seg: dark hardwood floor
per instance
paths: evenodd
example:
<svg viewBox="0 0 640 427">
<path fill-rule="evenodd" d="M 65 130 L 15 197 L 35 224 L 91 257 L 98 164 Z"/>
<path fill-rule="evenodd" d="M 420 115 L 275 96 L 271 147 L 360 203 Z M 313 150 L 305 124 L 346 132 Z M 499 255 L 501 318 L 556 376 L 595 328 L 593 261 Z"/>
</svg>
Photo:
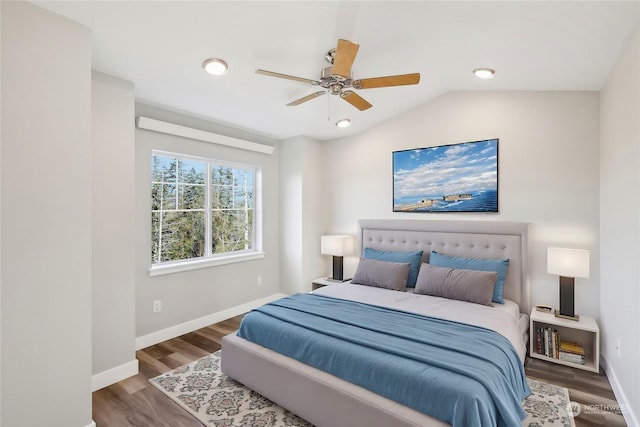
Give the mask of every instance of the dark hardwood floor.
<svg viewBox="0 0 640 427">
<path fill-rule="evenodd" d="M 93 419 L 99 427 L 202 427 L 202 424 L 159 391 L 147 381 L 149 379 L 195 360 L 220 349 L 222 337 L 236 330 L 239 326 L 242 316 L 238 316 L 138 351 L 135 353 L 139 363 L 139 374 L 93 393 Z"/>
<path fill-rule="evenodd" d="M 525 371 L 527 376 L 544 382 L 556 384 L 567 388 L 572 402 L 579 403 L 581 407 L 580 413 L 575 419 L 576 427 L 589 426 L 625 427 L 626 423 L 618 408 L 616 400 L 607 377 L 602 372 L 598 374 L 559 365 L 527 357 L 525 364 Z"/>
<path fill-rule="evenodd" d="M 141 350 L 136 353 L 139 364 L 139 374 L 93 393 L 93 419 L 99 427 L 202 427 L 201 423 L 196 420 L 149 383 L 148 379 L 188 363 L 220 349 L 222 337 L 236 330 L 239 326 L 242 316 L 238 316 Z M 528 376 L 542 381 L 557 384 L 569 388 L 571 400 L 587 406 L 576 419 L 576 427 L 589 426 L 602 426 L 613 427 L 626 425 L 622 416 L 614 410 L 616 401 L 606 376 L 552 364 L 540 360 L 527 358 L 525 368 Z"/>
</svg>

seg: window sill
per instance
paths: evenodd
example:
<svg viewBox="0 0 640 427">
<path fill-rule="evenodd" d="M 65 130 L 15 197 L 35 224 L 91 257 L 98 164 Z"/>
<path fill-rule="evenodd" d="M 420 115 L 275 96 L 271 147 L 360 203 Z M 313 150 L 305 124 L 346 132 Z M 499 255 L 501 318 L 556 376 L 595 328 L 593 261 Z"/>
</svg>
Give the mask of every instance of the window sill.
<svg viewBox="0 0 640 427">
<path fill-rule="evenodd" d="M 149 276 L 155 276 L 169 274 L 186 271 L 222 265 L 255 260 L 264 258 L 265 254 L 264 252 L 253 252 L 236 255 L 230 255 L 221 257 L 182 262 L 173 264 L 168 264 L 153 266 L 149 269 Z"/>
</svg>

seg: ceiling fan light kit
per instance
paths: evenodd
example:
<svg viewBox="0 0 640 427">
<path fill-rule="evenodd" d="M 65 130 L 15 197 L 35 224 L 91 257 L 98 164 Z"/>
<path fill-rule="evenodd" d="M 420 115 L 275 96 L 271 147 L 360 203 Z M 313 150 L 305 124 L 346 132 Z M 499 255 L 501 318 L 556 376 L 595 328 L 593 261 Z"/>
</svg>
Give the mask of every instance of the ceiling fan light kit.
<svg viewBox="0 0 640 427">
<path fill-rule="evenodd" d="M 477 77 L 481 79 L 492 79 L 495 73 L 495 70 L 488 68 L 478 68 L 473 70 L 473 74 Z"/>
<path fill-rule="evenodd" d="M 361 111 L 373 107 L 370 103 L 353 91 L 348 89 L 354 88 L 358 90 L 365 89 L 418 84 L 420 80 L 420 73 L 415 73 L 354 80 L 351 73 L 352 67 L 360 45 L 340 38 L 336 48 L 328 51 L 325 55 L 325 60 L 332 65 L 321 70 L 319 81 L 260 69 L 256 70 L 256 73 L 273 77 L 281 78 L 321 87 L 326 90 L 316 92 L 286 104 L 288 106 L 296 106 L 325 94 L 337 95 L 342 99 Z"/>
<path fill-rule="evenodd" d="M 228 64 L 224 60 L 217 58 L 209 58 L 203 62 L 202 66 L 205 71 L 210 74 L 215 76 L 219 76 L 225 74 L 228 69 Z"/>
</svg>

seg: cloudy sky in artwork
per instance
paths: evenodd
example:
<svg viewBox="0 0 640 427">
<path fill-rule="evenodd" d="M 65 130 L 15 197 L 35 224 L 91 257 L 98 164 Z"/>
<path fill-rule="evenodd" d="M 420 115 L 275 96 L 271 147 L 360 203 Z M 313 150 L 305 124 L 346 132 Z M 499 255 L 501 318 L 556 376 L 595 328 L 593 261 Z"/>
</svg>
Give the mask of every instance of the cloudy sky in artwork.
<svg viewBox="0 0 640 427">
<path fill-rule="evenodd" d="M 394 199 L 410 197 L 441 197 L 445 195 L 468 193 L 485 190 L 497 190 L 498 139 L 482 141 L 393 152 Z"/>
</svg>

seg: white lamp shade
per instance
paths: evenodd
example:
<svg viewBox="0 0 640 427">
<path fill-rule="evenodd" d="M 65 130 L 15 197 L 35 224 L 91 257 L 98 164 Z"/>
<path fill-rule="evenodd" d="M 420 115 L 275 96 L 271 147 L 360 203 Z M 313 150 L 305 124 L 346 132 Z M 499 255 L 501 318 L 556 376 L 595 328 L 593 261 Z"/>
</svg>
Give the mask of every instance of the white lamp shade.
<svg viewBox="0 0 640 427">
<path fill-rule="evenodd" d="M 548 248 L 547 259 L 547 269 L 548 273 L 566 277 L 579 278 L 589 278 L 590 272 L 589 262 L 590 263 L 589 251 L 587 250 L 560 248 Z"/>
<path fill-rule="evenodd" d="M 353 251 L 353 237 L 349 235 L 326 235 L 321 237 L 321 254 L 337 256 L 343 256 L 351 254 Z"/>
</svg>

